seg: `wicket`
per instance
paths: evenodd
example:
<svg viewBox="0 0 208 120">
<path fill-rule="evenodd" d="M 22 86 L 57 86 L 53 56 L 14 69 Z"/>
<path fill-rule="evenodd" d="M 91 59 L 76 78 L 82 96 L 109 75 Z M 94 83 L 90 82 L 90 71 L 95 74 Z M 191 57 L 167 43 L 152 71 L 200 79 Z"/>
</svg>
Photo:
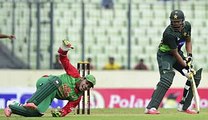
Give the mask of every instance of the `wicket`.
<svg viewBox="0 0 208 120">
<path fill-rule="evenodd" d="M 79 74 L 83 77 L 84 77 L 89 74 L 90 74 L 90 63 L 88 62 L 79 62 L 77 63 L 77 67 Z M 82 100 L 83 101 L 79 103 L 81 103 L 82 107 L 82 114 L 85 114 L 85 99 L 87 99 L 87 114 L 90 114 L 90 90 L 87 90 L 87 97 L 85 96 L 85 92 L 83 92 Z M 80 104 L 78 104 L 77 110 L 77 114 L 80 114 L 80 108 L 81 110 L 80 105 Z"/>
</svg>

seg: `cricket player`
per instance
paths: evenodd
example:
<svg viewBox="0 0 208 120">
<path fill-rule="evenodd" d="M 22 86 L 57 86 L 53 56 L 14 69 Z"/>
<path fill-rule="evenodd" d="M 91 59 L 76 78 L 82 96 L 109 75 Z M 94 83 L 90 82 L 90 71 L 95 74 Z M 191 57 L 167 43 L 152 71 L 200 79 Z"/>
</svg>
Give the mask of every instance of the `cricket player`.
<svg viewBox="0 0 208 120">
<path fill-rule="evenodd" d="M 69 42 L 68 40 L 63 40 L 63 42 L 61 46 L 58 51 L 61 63 L 66 73 L 57 76 L 51 75 L 45 75 L 38 80 L 36 84 L 37 91 L 36 89 L 36 91 L 32 96 L 24 105 L 17 103 L 10 104 L 7 108 L 3 109 L 6 117 L 10 117 L 12 115 L 10 114 L 15 114 L 27 117 L 39 117 L 43 116 L 45 111 L 47 110 L 51 103 L 54 98 L 56 98 L 60 100 L 68 100 L 68 102 L 63 108 L 58 111 L 53 111 L 52 114 L 53 117 L 63 117 L 65 116 L 73 110 L 79 103 L 81 99 L 83 92 L 91 88 L 96 84 L 96 80 L 94 76 L 90 74 L 85 76 L 86 77 L 81 77 L 77 69 L 73 66 L 72 65 L 67 57 L 68 50 L 73 49 L 73 48 Z"/>
<path fill-rule="evenodd" d="M 145 110 L 146 115 L 147 114 L 159 114 L 158 108 L 163 98 L 167 91 L 170 87 L 173 81 L 175 74 L 176 73 L 172 70 L 174 69 L 181 73 L 182 75 L 187 77 L 189 79 L 193 73 L 194 71 L 191 65 L 188 64 L 193 60 L 192 56 L 192 52 L 191 31 L 191 24 L 187 21 L 185 21 L 184 13 L 180 10 L 173 10 L 170 15 L 170 25 L 166 27 L 165 32 L 164 30 L 162 38 L 157 54 L 157 58 L 159 69 L 160 76 L 160 80 L 157 85 L 152 95 L 151 100 Z M 181 101 L 179 106 L 178 111 L 187 113 L 192 114 L 196 114 L 197 112 L 196 111 L 189 108 L 190 105 L 193 97 L 193 95 L 191 87 L 191 81 L 187 80 L 184 88 L 183 97 Z M 194 78 L 197 88 L 199 84 L 201 79 L 202 68 L 201 68 L 195 73 Z M 185 44 L 186 54 L 187 52 L 187 57 L 183 56 L 183 52 L 181 49 L 184 44 Z"/>
</svg>

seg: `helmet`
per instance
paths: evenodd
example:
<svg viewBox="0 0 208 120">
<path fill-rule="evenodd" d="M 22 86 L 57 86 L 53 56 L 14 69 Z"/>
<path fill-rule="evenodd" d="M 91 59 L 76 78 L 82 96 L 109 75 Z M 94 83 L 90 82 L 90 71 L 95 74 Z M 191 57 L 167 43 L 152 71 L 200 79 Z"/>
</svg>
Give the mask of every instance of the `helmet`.
<svg viewBox="0 0 208 120">
<path fill-rule="evenodd" d="M 94 76 L 89 74 L 90 75 L 86 75 L 85 77 L 87 81 L 91 82 L 93 86 L 92 87 L 96 84 L 96 80 Z"/>
<path fill-rule="evenodd" d="M 173 10 L 170 15 L 170 20 L 183 20 L 184 21 L 185 20 L 184 13 L 180 10 Z"/>
<path fill-rule="evenodd" d="M 180 31 L 184 26 L 184 22 L 185 18 L 184 13 L 180 10 L 173 10 L 170 15 L 170 19 L 171 25 L 175 31 Z"/>
</svg>

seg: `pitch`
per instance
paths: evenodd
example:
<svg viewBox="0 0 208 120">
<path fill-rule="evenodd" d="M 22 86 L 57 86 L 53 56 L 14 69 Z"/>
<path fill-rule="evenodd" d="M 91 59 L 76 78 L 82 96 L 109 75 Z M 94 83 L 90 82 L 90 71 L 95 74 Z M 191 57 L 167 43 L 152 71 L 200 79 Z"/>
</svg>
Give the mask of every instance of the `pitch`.
<svg viewBox="0 0 208 120">
<path fill-rule="evenodd" d="M 127 108 L 125 109 L 92 109 L 91 111 L 91 115 L 76 115 L 75 112 L 70 113 L 68 116 L 64 117 L 64 118 L 64 120 L 208 120 L 208 110 L 206 109 L 202 109 L 200 112 L 200 114 L 193 115 L 180 112 L 179 111 L 178 113 L 176 109 L 159 109 L 161 113 L 162 114 L 156 115 L 148 115 L 144 114 L 144 109 L 140 109 L 132 108 L 131 109 Z M 55 118 L 51 117 L 50 111 L 49 109 L 43 117 L 35 118 L 29 118 L 18 116 L 13 114 L 9 119 L 9 120 L 44 120 L 59 119 L 63 119 L 63 118 Z M 0 120 L 8 120 L 8 118 L 5 117 L 2 108 L 0 111 Z"/>
</svg>

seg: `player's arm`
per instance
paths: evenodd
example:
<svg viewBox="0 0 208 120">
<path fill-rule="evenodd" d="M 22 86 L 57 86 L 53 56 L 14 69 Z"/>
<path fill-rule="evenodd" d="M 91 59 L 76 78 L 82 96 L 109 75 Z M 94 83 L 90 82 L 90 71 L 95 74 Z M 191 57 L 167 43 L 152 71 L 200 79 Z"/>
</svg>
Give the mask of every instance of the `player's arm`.
<svg viewBox="0 0 208 120">
<path fill-rule="evenodd" d="M 187 37 L 186 40 L 186 50 L 188 54 L 191 53 L 192 55 L 192 46 L 191 37 Z"/>
<path fill-rule="evenodd" d="M 186 36 L 184 36 L 186 39 L 185 47 L 187 54 L 186 62 L 187 61 L 188 62 L 192 62 L 192 47 L 191 34 L 191 25 L 187 20 L 185 23 L 187 29 L 187 33 Z"/>
<path fill-rule="evenodd" d="M 67 52 L 62 50 L 60 47 L 58 53 L 59 51 L 59 58 L 62 65 L 67 74 L 72 76 L 73 77 L 77 78 L 80 77 L 80 76 L 76 68 L 71 64 L 69 59 L 68 59 L 67 55 L 63 55 L 66 54 L 67 54 Z"/>
<path fill-rule="evenodd" d="M 68 60 L 67 54 L 69 50 L 70 48 L 71 50 L 71 44 L 68 42 L 68 44 L 63 41 L 62 45 L 59 49 L 58 51 L 59 55 L 60 62 L 61 62 L 63 67 L 68 75 L 72 75 L 71 76 L 76 78 L 80 77 L 80 76 L 76 68 L 71 64 L 69 58 Z M 69 43 L 70 45 L 68 45 Z"/>
<path fill-rule="evenodd" d="M 185 35 L 184 36 L 186 40 L 185 46 L 187 54 L 191 54 L 190 53 L 192 54 L 192 47 L 191 34 L 191 28 L 192 30 L 191 24 L 187 21 L 186 20 L 185 24 L 187 31 Z"/>
<path fill-rule="evenodd" d="M 167 45 L 169 46 L 170 52 L 176 59 L 179 64 L 183 67 L 186 67 L 187 66 L 183 59 L 178 52 L 178 50 L 177 45 L 175 41 L 177 40 L 174 40 L 178 38 L 174 38 L 176 37 L 170 34 L 168 34 L 164 36 L 164 38 L 163 42 Z"/>
<path fill-rule="evenodd" d="M 191 37 L 190 36 L 186 38 L 186 45 L 185 43 L 186 46 L 185 47 L 187 52 L 187 56 L 186 60 L 187 62 L 191 62 L 192 60 L 192 46 Z"/>
<path fill-rule="evenodd" d="M 81 99 L 81 95 L 77 100 L 73 101 L 69 101 L 60 111 L 59 109 L 60 116 L 53 116 L 56 117 L 63 117 L 67 115 L 68 114 L 73 111 L 73 108 L 74 110 L 79 103 Z"/>
<path fill-rule="evenodd" d="M 63 117 L 67 115 L 68 114 L 73 111 L 73 110 L 79 103 L 81 99 L 81 95 L 77 100 L 73 101 L 69 101 L 62 109 L 58 110 L 56 109 L 57 110 L 52 110 L 51 113 L 53 117 Z"/>
<path fill-rule="evenodd" d="M 188 66 L 186 64 L 178 52 L 178 50 L 176 49 L 172 49 L 171 52 L 171 54 L 175 57 L 179 64 L 180 64 L 184 67 Z"/>
<path fill-rule="evenodd" d="M 0 38 L 4 38 L 15 39 L 15 36 L 14 35 L 10 35 L 0 34 Z"/>
</svg>

